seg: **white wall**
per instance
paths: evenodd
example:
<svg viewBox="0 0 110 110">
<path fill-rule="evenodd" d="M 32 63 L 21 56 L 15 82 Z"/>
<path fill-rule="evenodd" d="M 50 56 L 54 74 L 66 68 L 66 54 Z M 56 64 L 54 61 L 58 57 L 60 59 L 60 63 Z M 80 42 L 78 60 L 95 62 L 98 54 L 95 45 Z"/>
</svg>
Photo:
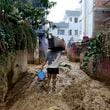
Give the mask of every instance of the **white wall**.
<svg viewBox="0 0 110 110">
<path fill-rule="evenodd" d="M 93 33 L 93 22 L 94 24 L 93 19 L 93 13 L 94 15 L 93 8 L 93 4 L 94 0 L 82 0 L 82 35 L 86 35 L 90 37 L 92 37 Z"/>
<path fill-rule="evenodd" d="M 72 36 L 71 35 L 69 39 L 72 37 L 73 37 L 73 40 L 76 42 L 80 40 L 81 39 L 80 36 L 80 25 L 79 20 L 76 24 L 74 21 L 75 18 L 79 18 L 79 16 L 71 16 L 66 18 L 69 19 L 67 20 L 69 24 L 69 26 L 68 30 L 70 30 L 71 28 L 72 32 Z M 75 30 L 78 30 L 78 35 L 75 35 Z M 69 18 L 72 18 L 72 21 L 70 21 Z"/>
<path fill-rule="evenodd" d="M 71 37 L 69 36 L 68 35 L 68 29 L 66 28 L 60 28 L 60 29 L 65 31 L 65 34 L 63 35 L 58 35 L 58 28 L 55 28 L 53 31 L 51 28 L 50 33 L 52 33 L 52 35 L 57 36 L 60 38 L 63 38 L 67 44 L 69 38 Z"/>
<path fill-rule="evenodd" d="M 83 37 L 82 32 L 82 14 L 79 18 L 79 37 L 81 41 L 83 39 L 82 35 Z"/>
<path fill-rule="evenodd" d="M 59 28 L 65 30 L 65 35 L 58 35 L 58 28 L 53 29 L 55 30 L 50 29 L 50 33 L 51 33 L 55 36 L 59 36 L 60 38 L 64 38 L 64 39 L 67 45 L 68 43 L 68 42 L 71 38 L 72 36 L 75 42 L 76 42 L 80 40 L 81 39 L 80 36 L 79 31 L 80 33 L 80 23 L 78 22 L 79 23 L 74 23 L 74 19 L 75 17 L 79 18 L 77 16 L 73 17 L 72 15 L 71 19 L 72 17 L 72 21 L 69 21 L 69 18 L 71 17 L 67 17 L 66 22 L 67 23 L 69 23 L 69 27 L 67 28 Z M 69 30 L 72 30 L 72 35 L 69 35 Z M 75 30 L 78 30 L 78 35 L 75 35 Z"/>
</svg>

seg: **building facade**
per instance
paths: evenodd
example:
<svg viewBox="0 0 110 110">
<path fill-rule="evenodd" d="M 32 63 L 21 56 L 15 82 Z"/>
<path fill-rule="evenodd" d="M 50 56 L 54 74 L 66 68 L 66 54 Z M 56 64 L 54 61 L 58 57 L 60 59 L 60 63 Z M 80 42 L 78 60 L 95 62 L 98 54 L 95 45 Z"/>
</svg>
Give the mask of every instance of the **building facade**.
<svg viewBox="0 0 110 110">
<path fill-rule="evenodd" d="M 108 27 L 108 23 L 110 20 L 110 0 L 80 0 L 81 6 L 81 15 L 79 21 L 81 24 L 81 29 L 80 27 L 81 34 L 79 35 L 83 37 L 84 36 L 92 37 L 98 33 L 99 32 L 106 28 L 107 25 Z"/>
<path fill-rule="evenodd" d="M 65 12 L 64 21 L 57 23 L 53 23 L 57 26 L 55 27 L 57 28 L 53 29 L 51 27 L 50 32 L 51 33 L 53 34 L 51 35 L 57 36 L 64 39 L 66 43 L 67 45 L 70 40 L 72 41 L 70 42 L 79 42 L 80 40 L 80 36 L 79 38 L 80 32 L 79 30 L 80 26 L 79 20 L 78 20 L 80 15 L 80 11 L 70 11 L 68 10 Z"/>
<path fill-rule="evenodd" d="M 93 29 L 94 25 L 93 26 L 94 18 L 93 19 L 94 13 L 93 9 L 94 5 L 94 1 L 93 3 L 94 0 L 80 0 L 81 6 L 81 15 L 79 21 L 81 24 L 81 26 L 80 31 L 81 31 L 80 35 L 81 37 L 86 36 L 92 37 L 93 33 Z"/>
</svg>

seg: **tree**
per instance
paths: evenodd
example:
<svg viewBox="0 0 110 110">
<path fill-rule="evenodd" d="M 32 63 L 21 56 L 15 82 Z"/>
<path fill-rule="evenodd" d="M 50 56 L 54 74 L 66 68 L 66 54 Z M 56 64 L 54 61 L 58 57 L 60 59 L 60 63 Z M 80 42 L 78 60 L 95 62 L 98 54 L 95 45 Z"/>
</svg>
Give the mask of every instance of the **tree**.
<svg viewBox="0 0 110 110">
<path fill-rule="evenodd" d="M 49 9 L 56 4 L 54 3 L 56 2 L 49 2 L 49 0 L 31 0 L 33 1 L 27 0 L 0 0 L 0 9 L 1 17 L 4 19 L 0 20 L 0 53 L 10 51 L 8 52 L 15 51 L 21 49 L 34 49 L 36 44 L 36 37 L 34 31 L 34 29 L 38 29 L 40 25 L 47 23 L 46 19 L 45 21 L 45 16 L 49 13 Z M 33 2 L 35 2 L 35 6 L 31 4 L 33 4 Z"/>
</svg>

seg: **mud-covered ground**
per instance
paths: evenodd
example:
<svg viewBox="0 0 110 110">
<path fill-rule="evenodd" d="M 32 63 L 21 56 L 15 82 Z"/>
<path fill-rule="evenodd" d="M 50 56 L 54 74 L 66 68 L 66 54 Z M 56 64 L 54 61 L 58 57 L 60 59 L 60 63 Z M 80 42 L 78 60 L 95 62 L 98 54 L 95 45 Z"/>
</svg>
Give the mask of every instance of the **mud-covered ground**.
<svg viewBox="0 0 110 110">
<path fill-rule="evenodd" d="M 52 92 L 50 88 L 49 92 L 47 89 L 41 90 L 39 90 L 38 86 L 35 79 L 33 77 L 32 73 L 34 73 L 37 69 L 38 71 L 39 66 L 31 65 L 29 65 L 28 70 L 29 73 L 18 83 L 15 86 L 9 93 L 7 99 L 7 104 L 5 108 L 5 110 L 110 110 L 110 86 L 102 82 L 97 81 L 92 79 L 88 76 L 82 71 L 81 71 L 79 67 L 79 63 L 72 63 L 67 60 L 66 57 L 62 57 L 63 62 L 60 70 L 60 74 L 58 74 L 56 89 L 56 91 Z"/>
</svg>

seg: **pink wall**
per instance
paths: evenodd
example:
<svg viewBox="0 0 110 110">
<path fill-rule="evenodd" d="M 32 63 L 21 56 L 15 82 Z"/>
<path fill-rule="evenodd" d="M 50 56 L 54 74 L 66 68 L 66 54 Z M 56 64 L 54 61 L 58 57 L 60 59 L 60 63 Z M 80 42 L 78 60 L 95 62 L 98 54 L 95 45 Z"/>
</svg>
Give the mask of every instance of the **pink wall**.
<svg viewBox="0 0 110 110">
<path fill-rule="evenodd" d="M 107 81 L 106 80 L 108 81 L 109 79 L 110 81 L 110 58 L 103 57 L 99 59 L 99 60 L 97 64 L 96 73 L 93 73 L 93 57 L 94 56 L 90 57 L 88 64 L 88 70 L 87 74 L 91 75 L 89 76 L 94 76 L 94 77 L 99 79 Z M 84 57 L 84 53 L 81 53 L 80 58 L 80 65 L 82 62 Z"/>
<path fill-rule="evenodd" d="M 106 78 L 109 79 L 110 79 L 110 58 L 101 58 L 99 62 L 98 61 L 97 69 L 97 73 L 98 77 L 102 77 L 101 76 Z"/>
</svg>

